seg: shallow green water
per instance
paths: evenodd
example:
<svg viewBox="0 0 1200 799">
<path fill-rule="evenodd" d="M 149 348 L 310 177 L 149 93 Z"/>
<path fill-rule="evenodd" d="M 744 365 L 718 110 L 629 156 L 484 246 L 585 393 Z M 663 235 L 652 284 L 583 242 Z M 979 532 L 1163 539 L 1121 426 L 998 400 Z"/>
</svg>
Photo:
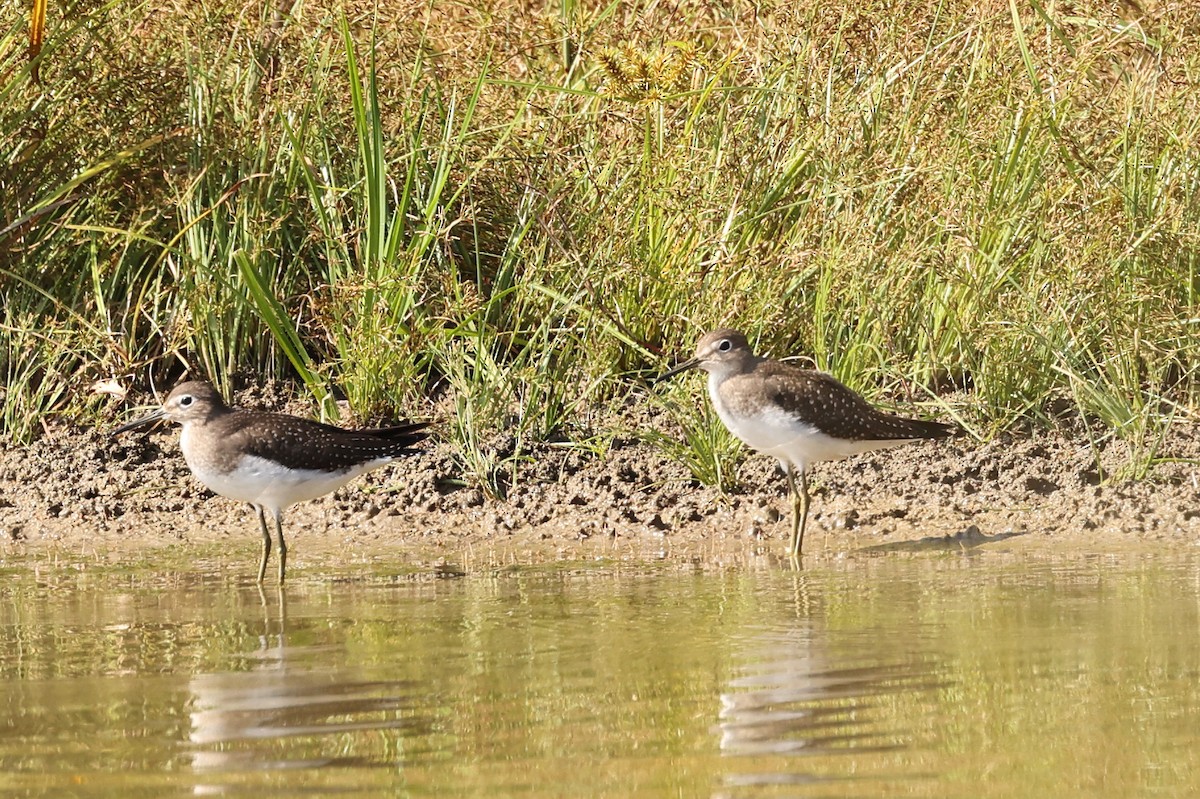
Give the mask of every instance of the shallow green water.
<svg viewBox="0 0 1200 799">
<path fill-rule="evenodd" d="M 57 569 L 9 561 L 0 566 L 0 795 L 107 796 L 253 795 L 776 797 L 1191 796 L 1200 788 L 1200 561 L 1163 553 L 1047 560 L 1011 553 L 862 557 L 794 572 L 768 569 L 718 574 L 618 567 L 550 568 L 424 581 L 358 581 L 308 574 L 279 593 L 214 575 Z"/>
</svg>

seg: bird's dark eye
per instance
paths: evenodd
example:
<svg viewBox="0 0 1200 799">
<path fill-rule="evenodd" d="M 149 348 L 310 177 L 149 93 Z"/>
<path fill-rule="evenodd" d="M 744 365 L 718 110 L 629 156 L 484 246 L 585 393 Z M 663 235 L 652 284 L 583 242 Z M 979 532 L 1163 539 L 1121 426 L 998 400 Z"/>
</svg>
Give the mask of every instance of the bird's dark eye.
<svg viewBox="0 0 1200 799">
<path fill-rule="evenodd" d="M 732 347 L 732 343 L 730 339 L 726 339 L 721 341 L 718 345 L 718 350 L 722 352 L 726 352 L 730 351 Z"/>
<path fill-rule="evenodd" d="M 179 403 L 181 407 L 185 407 L 190 406 L 193 402 L 193 397 L 190 395 L 186 395 L 181 398 Z"/>
</svg>

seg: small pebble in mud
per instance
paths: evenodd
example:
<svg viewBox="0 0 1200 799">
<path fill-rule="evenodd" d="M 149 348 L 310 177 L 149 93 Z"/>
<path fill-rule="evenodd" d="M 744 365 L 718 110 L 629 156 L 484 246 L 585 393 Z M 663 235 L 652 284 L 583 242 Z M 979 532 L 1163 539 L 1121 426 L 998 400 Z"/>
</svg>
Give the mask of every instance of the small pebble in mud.
<svg viewBox="0 0 1200 799">
<path fill-rule="evenodd" d="M 515 519 L 510 515 L 503 515 L 497 514 L 493 516 L 492 526 L 507 532 L 511 532 L 517 525 Z"/>
<path fill-rule="evenodd" d="M 976 524 L 972 524 L 952 536 L 946 536 L 949 538 L 953 538 L 959 540 L 966 540 L 977 539 L 983 536 L 980 529 Z"/>
<path fill-rule="evenodd" d="M 460 503 L 462 507 L 477 507 L 484 504 L 484 497 L 483 492 L 477 489 L 466 489 L 460 496 Z"/>
<path fill-rule="evenodd" d="M 782 513 L 776 508 L 772 506 L 768 506 L 764 508 L 762 513 L 756 516 L 756 520 L 761 519 L 767 523 L 775 523 L 782 519 Z"/>
<path fill-rule="evenodd" d="M 668 530 L 671 525 L 666 522 L 659 513 L 654 513 L 646 523 L 650 527 L 656 530 L 663 531 Z"/>
<path fill-rule="evenodd" d="M 854 529 L 857 525 L 859 515 L 857 509 L 849 509 L 849 510 L 834 514 L 830 525 L 833 530 L 849 530 Z"/>
</svg>

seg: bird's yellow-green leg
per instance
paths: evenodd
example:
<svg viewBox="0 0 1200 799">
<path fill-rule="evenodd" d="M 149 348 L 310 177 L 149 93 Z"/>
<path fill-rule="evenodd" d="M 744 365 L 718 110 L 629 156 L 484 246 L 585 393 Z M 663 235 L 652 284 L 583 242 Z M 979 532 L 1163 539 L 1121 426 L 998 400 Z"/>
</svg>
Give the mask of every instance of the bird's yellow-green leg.
<svg viewBox="0 0 1200 799">
<path fill-rule="evenodd" d="M 275 515 L 279 555 L 279 584 L 282 585 L 285 579 L 285 574 L 287 553 L 287 549 L 283 533 L 281 516 L 282 512 Z"/>
<path fill-rule="evenodd" d="M 265 572 L 271 549 L 271 539 L 266 522 L 263 508 L 256 507 L 263 540 L 262 552 L 257 579 L 257 583 L 260 584 L 264 581 Z"/>
<path fill-rule="evenodd" d="M 797 558 L 801 555 L 809 502 L 806 471 L 802 469 L 798 472 L 800 477 L 798 488 L 795 476 L 796 468 L 789 465 L 787 472 L 789 489 L 793 502 L 792 534 L 790 544 L 790 554 L 792 558 Z"/>
</svg>

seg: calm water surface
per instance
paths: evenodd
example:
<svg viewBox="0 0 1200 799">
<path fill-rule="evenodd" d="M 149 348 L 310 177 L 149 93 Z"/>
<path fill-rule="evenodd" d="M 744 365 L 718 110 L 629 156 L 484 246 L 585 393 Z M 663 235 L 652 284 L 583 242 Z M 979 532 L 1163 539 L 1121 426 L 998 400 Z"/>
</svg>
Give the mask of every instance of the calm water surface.
<svg viewBox="0 0 1200 799">
<path fill-rule="evenodd" d="M 34 562 L 0 560 L 0 795 L 25 796 L 460 796 L 765 797 L 1194 796 L 1200 787 L 1200 559 L 1173 555 L 1163 552 L 1050 559 L 1010 552 L 874 556 L 814 564 L 802 572 L 768 568 L 714 574 L 609 565 L 512 570 L 450 579 L 400 580 L 308 572 L 281 593 L 217 574 L 60 568 Z"/>
</svg>

